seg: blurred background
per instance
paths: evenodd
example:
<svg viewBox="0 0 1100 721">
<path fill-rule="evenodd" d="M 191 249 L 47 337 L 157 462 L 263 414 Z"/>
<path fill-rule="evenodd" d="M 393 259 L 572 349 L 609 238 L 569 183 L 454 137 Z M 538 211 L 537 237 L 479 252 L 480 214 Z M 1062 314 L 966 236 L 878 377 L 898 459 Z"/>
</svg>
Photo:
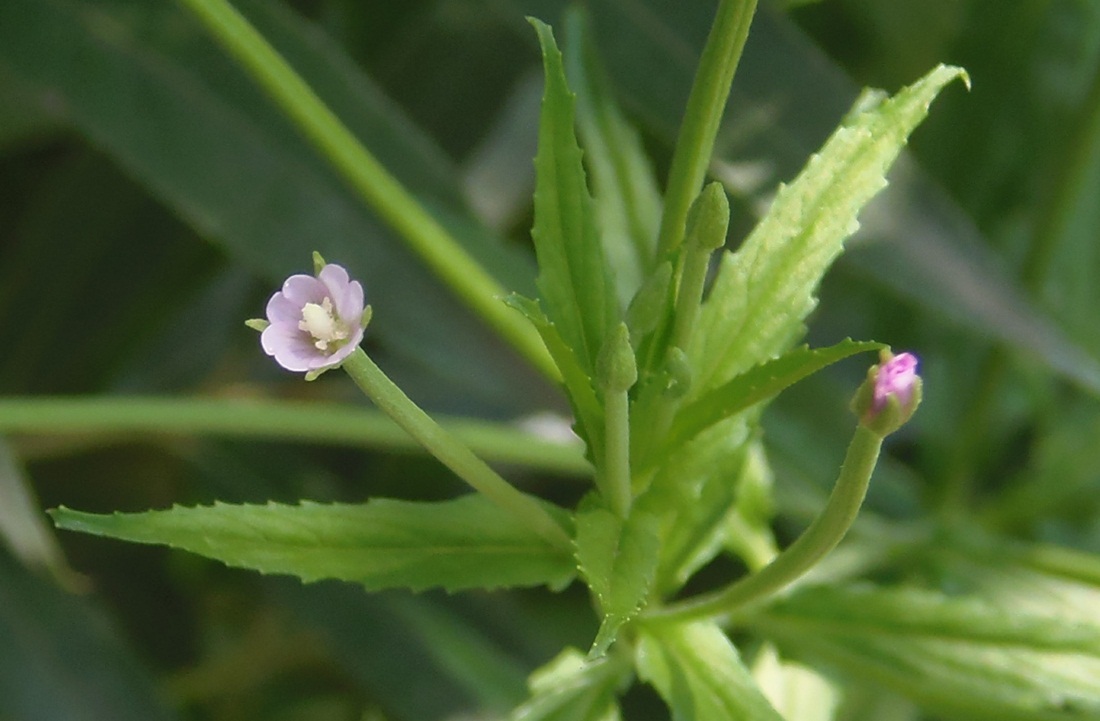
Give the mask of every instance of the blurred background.
<svg viewBox="0 0 1100 721">
<path fill-rule="evenodd" d="M 503 421 L 566 408 L 561 397 L 440 285 L 323 162 L 182 7 L 167 0 L 0 0 L 0 433 L 0 673 L 0 719 L 414 720 L 481 718 L 523 701 L 526 676 L 567 644 L 585 647 L 596 626 L 583 591 L 445 595 L 369 594 L 348 585 L 263 577 L 186 554 L 51 531 L 41 509 L 62 505 L 102 512 L 201 503 L 447 497 L 463 487 L 431 460 L 396 448 L 363 449 L 182 434 L 96 433 L 94 418 L 79 432 L 5 418 L 3 401 L 30 396 L 277 398 L 366 403 L 342 376 L 307 384 L 267 360 L 242 320 L 262 315 L 265 300 L 287 274 L 307 271 L 314 248 L 362 279 L 375 312 L 368 342 L 372 354 L 418 402 L 437 412 Z M 1100 391 L 1100 5 L 1090 0 L 762 0 L 719 138 L 713 172 L 734 197 L 733 248 L 764 209 L 778 182 L 791 179 L 842 118 L 863 85 L 897 91 L 942 61 L 966 67 L 974 86 L 946 89 L 824 286 L 808 340 L 875 339 L 921 354 L 926 392 L 923 409 L 891 447 L 869 508 L 886 518 L 930 515 L 947 524 L 978 524 L 993 532 L 1100 552 L 1100 421 L 1095 400 Z M 561 27 L 560 0 L 323 0 L 294 2 L 235 2 L 375 154 L 511 289 L 532 293 L 534 269 L 528 234 L 541 73 L 529 14 Z M 715 2 L 699 0 L 591 0 L 586 4 L 610 85 L 663 175 Z M 773 406 L 765 420 L 783 518 L 806 514 L 805 490 L 829 485 L 851 429 L 845 403 L 865 369 L 856 361 L 798 387 Z M 576 499 L 580 479 L 513 468 L 507 475 L 549 498 Z M 665 712 L 641 691 L 627 702 L 629 719 L 660 719 Z"/>
</svg>

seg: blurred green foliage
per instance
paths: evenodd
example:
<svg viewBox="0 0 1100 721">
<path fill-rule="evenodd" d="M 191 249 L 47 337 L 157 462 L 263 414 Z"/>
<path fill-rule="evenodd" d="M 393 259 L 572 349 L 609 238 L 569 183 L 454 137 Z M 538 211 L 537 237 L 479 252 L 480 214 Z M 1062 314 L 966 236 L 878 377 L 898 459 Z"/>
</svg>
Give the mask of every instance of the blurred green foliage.
<svg viewBox="0 0 1100 721">
<path fill-rule="evenodd" d="M 942 61 L 967 67 L 974 91 L 945 93 L 881 196 L 863 215 L 864 228 L 827 281 L 809 333 L 816 346 L 860 336 L 919 351 L 926 382 L 924 407 L 892 446 L 870 498 L 866 527 L 927 518 L 929 549 L 950 538 L 967 551 L 931 553 L 909 570 L 935 586 L 1006 589 L 1019 607 L 1047 605 L 1071 620 L 1097 598 L 1100 507 L 1096 398 L 1100 390 L 1100 65 L 1100 5 L 1090 0 L 824 0 L 816 3 L 763 3 L 739 68 L 712 172 L 735 197 L 733 226 L 747 231 L 780 180 L 789 180 L 835 126 L 863 84 L 895 90 Z M 327 377 L 309 386 L 273 368 L 241 321 L 260 314 L 269 289 L 319 250 L 363 279 L 376 314 L 368 344 L 412 396 L 431 410 L 494 419 L 565 408 L 564 400 L 451 296 L 356 198 L 183 9 L 173 3 L 108 0 L 3 0 L 0 17 L 0 396 L 171 394 L 229 398 L 261 395 L 358 402 L 346 380 Z M 586 646 L 596 628 L 582 592 L 414 596 L 259 577 L 178 553 L 65 534 L 63 563 L 41 525 L 4 525 L 12 550 L 0 557 L 0 720 L 54 719 L 445 719 L 480 709 L 501 713 L 526 698 L 525 677 L 567 645 Z M 530 294 L 535 274 L 528 236 L 537 115 L 538 47 L 525 13 L 559 26 L 564 3 L 557 0 L 302 1 L 293 6 L 249 0 L 237 4 L 372 150 L 511 289 Z M 371 496 L 444 499 L 461 488 L 437 464 L 399 448 L 355 449 L 127 431 L 113 434 L 14 434 L 0 484 L 32 505 L 134 511 L 178 502 L 359 501 Z M 611 86 L 663 173 L 713 6 L 707 2 L 589 0 L 597 47 Z M 818 506 L 847 439 L 843 402 L 862 374 L 856 363 L 822 375 L 781 399 L 765 418 L 784 536 Z M 937 719 L 879 691 L 848 698 L 839 718 Z M 889 650 L 927 668 L 954 639 L 941 627 Z M 574 501 L 582 489 L 567 477 L 521 470 L 511 475 L 545 497 Z M 842 674 L 867 672 L 822 632 L 807 653 Z M 769 617 L 779 639 L 799 652 L 792 619 L 810 602 L 795 600 Z M 642 690 L 624 702 L 630 719 L 662 718 L 660 706 Z M 1005 540 L 1059 544 L 1084 554 L 1025 551 Z M 931 707 L 964 719 L 971 709 L 949 698 Z"/>
</svg>

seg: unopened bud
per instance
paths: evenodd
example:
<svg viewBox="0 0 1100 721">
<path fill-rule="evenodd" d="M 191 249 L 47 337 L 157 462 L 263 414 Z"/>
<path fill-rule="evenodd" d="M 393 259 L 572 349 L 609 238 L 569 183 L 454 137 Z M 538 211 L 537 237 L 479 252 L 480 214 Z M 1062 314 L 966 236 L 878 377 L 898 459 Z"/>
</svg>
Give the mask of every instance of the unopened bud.
<svg viewBox="0 0 1100 721">
<path fill-rule="evenodd" d="M 671 262 L 665 261 L 656 267 L 645 280 L 632 299 L 626 314 L 626 321 L 633 335 L 637 339 L 656 328 L 663 315 L 668 313 L 669 299 L 672 270 Z"/>
<path fill-rule="evenodd" d="M 859 416 L 861 424 L 883 437 L 894 432 L 910 419 L 921 401 L 922 391 L 922 381 L 917 372 L 918 360 L 915 355 L 906 352 L 896 355 L 884 350 L 881 356 L 881 362 L 869 370 L 867 379 L 857 392 L 852 403 L 853 411 Z"/>
<path fill-rule="evenodd" d="M 638 375 L 635 356 L 630 341 L 629 331 L 625 323 L 620 323 L 606 338 L 597 360 L 597 377 L 602 388 L 608 392 L 624 392 L 630 389 L 637 380 Z"/>
<path fill-rule="evenodd" d="M 706 186 L 693 203 L 689 211 L 686 222 L 685 246 L 690 249 L 699 249 L 709 252 L 723 247 L 726 241 L 730 212 L 728 200 L 723 186 L 717 182 L 713 182 Z"/>
</svg>

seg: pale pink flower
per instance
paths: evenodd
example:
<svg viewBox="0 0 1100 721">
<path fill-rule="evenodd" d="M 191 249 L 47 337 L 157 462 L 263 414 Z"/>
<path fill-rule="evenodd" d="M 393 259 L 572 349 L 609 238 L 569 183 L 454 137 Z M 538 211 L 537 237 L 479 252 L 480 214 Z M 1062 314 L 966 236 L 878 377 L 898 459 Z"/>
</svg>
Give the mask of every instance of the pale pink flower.
<svg viewBox="0 0 1100 721">
<path fill-rule="evenodd" d="M 286 370 L 307 373 L 307 377 L 315 377 L 324 371 L 340 365 L 362 341 L 364 330 L 364 293 L 361 283 L 350 279 L 346 270 L 339 265 L 327 264 L 321 268 L 316 277 L 302 274 L 292 276 L 285 281 L 281 290 L 272 296 L 266 307 L 268 326 L 262 330 L 261 343 L 264 351 Z"/>
</svg>

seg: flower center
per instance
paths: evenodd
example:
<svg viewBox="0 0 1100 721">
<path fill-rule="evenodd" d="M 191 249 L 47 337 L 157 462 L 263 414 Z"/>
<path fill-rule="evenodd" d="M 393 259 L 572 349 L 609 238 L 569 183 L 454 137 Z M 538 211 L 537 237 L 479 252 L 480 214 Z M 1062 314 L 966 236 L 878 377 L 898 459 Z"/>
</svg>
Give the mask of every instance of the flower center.
<svg viewBox="0 0 1100 721">
<path fill-rule="evenodd" d="M 321 304 L 307 303 L 302 307 L 302 319 L 298 325 L 299 329 L 309 333 L 315 340 L 314 345 L 318 350 L 325 351 L 333 350 L 332 344 L 338 345 L 349 337 L 349 330 L 346 324 L 340 321 L 335 315 L 331 299 L 325 296 Z"/>
</svg>

